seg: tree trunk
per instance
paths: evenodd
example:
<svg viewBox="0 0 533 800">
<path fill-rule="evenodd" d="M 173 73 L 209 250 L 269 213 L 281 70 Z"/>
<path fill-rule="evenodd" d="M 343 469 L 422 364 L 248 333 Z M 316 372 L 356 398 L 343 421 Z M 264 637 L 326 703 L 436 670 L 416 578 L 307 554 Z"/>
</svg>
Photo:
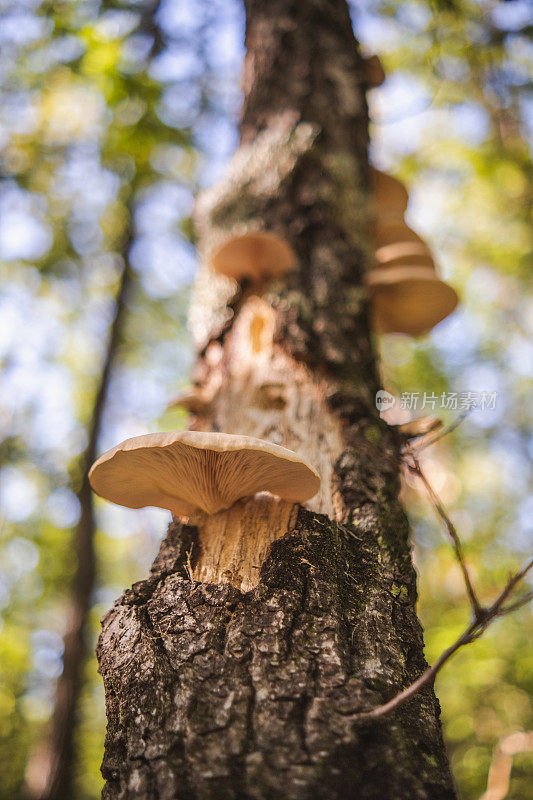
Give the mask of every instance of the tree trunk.
<svg viewBox="0 0 533 800">
<path fill-rule="evenodd" d="M 424 670 L 422 630 L 416 615 L 416 581 L 410 553 L 407 520 L 397 498 L 400 466 L 399 439 L 377 414 L 373 400 L 379 384 L 368 324 L 367 301 L 362 284 L 370 250 L 367 186 L 367 122 L 363 70 L 345 1 L 248 0 L 244 104 L 240 148 L 226 181 L 200 200 L 197 213 L 203 258 L 192 318 L 200 352 L 194 375 L 194 428 L 258 436 L 290 447 L 319 468 L 323 489 L 304 509 L 261 494 L 191 526 L 172 522 L 148 578 L 131 587 L 103 618 L 98 657 L 106 691 L 108 725 L 103 770 L 106 799 L 253 800 L 360 798 L 448 800 L 456 797 L 442 738 L 437 700 L 428 686 L 386 718 L 362 721 L 355 715 L 385 702 Z M 293 246 L 299 264 L 284 280 L 234 289 L 234 284 L 209 272 L 206 262 L 215 245 L 242 228 L 273 231 Z"/>
</svg>

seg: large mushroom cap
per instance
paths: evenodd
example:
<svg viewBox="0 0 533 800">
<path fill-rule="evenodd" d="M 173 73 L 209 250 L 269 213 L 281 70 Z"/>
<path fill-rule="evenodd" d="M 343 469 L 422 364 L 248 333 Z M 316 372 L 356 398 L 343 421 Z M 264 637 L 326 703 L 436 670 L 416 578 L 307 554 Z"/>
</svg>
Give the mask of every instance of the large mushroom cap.
<svg viewBox="0 0 533 800">
<path fill-rule="evenodd" d="M 222 433 L 185 431 L 149 434 L 128 439 L 102 455 L 93 465 L 89 474 L 91 485 L 96 494 L 115 503 L 132 508 L 154 506 L 169 509 L 175 516 L 189 516 L 199 510 L 212 514 L 231 506 L 239 499 L 263 491 L 268 491 L 288 501 L 302 502 L 314 496 L 320 487 L 320 477 L 314 469 L 291 450 L 256 438 Z"/>
<path fill-rule="evenodd" d="M 212 257 L 211 261 L 214 271 L 239 281 L 246 277 L 254 280 L 277 277 L 283 274 L 296 265 L 296 256 L 291 246 L 282 238 L 272 233 L 260 232 L 251 232 L 246 234 L 233 237 L 218 249 Z"/>
<path fill-rule="evenodd" d="M 373 309 L 373 328 L 380 333 L 388 333 L 397 332 L 417 336 L 427 332 L 452 312 L 457 307 L 458 297 L 454 289 L 439 278 L 433 269 L 424 267 L 406 266 L 402 267 L 379 268 L 367 273 L 367 283 L 372 293 Z"/>
</svg>

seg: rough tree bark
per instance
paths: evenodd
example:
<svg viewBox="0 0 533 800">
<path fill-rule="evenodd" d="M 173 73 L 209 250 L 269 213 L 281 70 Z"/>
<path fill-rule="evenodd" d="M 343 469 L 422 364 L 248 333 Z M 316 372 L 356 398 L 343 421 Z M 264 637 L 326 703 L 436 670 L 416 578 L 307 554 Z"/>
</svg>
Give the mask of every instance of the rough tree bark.
<svg viewBox="0 0 533 800">
<path fill-rule="evenodd" d="M 385 701 L 418 676 L 425 667 L 421 626 L 416 615 L 416 581 L 410 553 L 408 523 L 397 498 L 400 461 L 398 436 L 378 416 L 373 401 L 379 382 L 368 325 L 367 302 L 362 285 L 369 250 L 367 182 L 367 122 L 363 70 L 345 1 L 247 0 L 245 91 L 240 148 L 227 180 L 198 203 L 203 259 L 226 234 L 241 227 L 273 230 L 292 244 L 300 265 L 283 281 L 239 288 L 201 268 L 193 320 L 200 350 L 194 376 L 194 428 L 255 435 L 289 446 L 318 466 L 324 482 L 320 493 L 305 509 L 260 494 L 193 526 L 172 522 L 148 578 L 127 590 L 103 619 L 98 655 L 106 692 L 108 726 L 103 767 L 106 799 L 215 800 L 234 798 L 446 800 L 456 797 L 442 738 L 437 700 L 429 686 L 387 718 L 359 721 L 355 715 Z"/>
</svg>

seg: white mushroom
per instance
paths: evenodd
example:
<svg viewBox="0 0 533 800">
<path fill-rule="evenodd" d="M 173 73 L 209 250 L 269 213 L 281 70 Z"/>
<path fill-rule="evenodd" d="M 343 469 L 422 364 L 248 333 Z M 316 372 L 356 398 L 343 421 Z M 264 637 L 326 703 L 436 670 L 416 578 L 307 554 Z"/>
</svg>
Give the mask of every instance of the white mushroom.
<svg viewBox="0 0 533 800">
<path fill-rule="evenodd" d="M 315 470 L 295 453 L 288 449 L 257 438 L 222 433 L 186 431 L 149 434 L 129 439 L 103 454 L 93 465 L 89 473 L 91 485 L 96 494 L 115 503 L 132 508 L 155 506 L 170 510 L 175 516 L 188 517 L 200 510 L 212 514 L 230 507 L 238 500 L 261 491 L 267 491 L 291 502 L 303 502 L 316 494 L 320 486 L 320 477 Z"/>
</svg>

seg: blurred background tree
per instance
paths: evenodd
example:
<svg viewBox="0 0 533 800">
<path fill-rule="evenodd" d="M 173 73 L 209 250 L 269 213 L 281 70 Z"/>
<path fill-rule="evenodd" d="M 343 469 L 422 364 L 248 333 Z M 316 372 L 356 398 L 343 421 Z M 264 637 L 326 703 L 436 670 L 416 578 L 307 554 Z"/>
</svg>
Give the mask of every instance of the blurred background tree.
<svg viewBox="0 0 533 800">
<path fill-rule="evenodd" d="M 217 180 L 235 147 L 243 45 L 243 12 L 237 0 L 165 0 L 161 3 L 21 0 L 3 4 L 0 31 L 0 260 L 1 453 L 0 682 L 0 798 L 13 799 L 40 781 L 38 752 L 49 733 L 69 607 L 84 466 L 121 278 L 131 275 L 101 422 L 97 420 L 99 452 L 128 436 L 186 426 L 182 412 L 164 410 L 187 376 L 192 349 L 185 326 L 188 292 L 196 266 L 189 218 L 194 190 Z M 424 468 L 461 533 L 482 597 L 488 600 L 532 546 L 533 504 L 529 491 L 533 445 L 527 390 L 533 364 L 533 301 L 530 294 L 532 195 L 531 7 L 525 2 L 434 0 L 374 2 L 360 0 L 352 5 L 355 30 L 368 51 L 379 53 L 389 78 L 370 95 L 373 163 L 403 177 L 411 188 L 410 221 L 432 244 L 444 275 L 462 293 L 461 309 L 421 341 L 390 335 L 380 340 L 384 385 L 397 396 L 419 392 L 417 408 L 403 408 L 399 398 L 391 422 L 431 413 L 451 422 L 461 409 L 441 408 L 442 392 L 497 392 L 494 408 L 474 409 L 455 432 L 424 453 Z M 505 735 L 532 728 L 533 659 L 531 610 L 525 609 L 493 627 L 445 668 L 437 681 L 449 750 L 462 798 L 472 800 L 483 793 L 494 746 Z M 103 695 L 92 652 L 99 618 L 124 588 L 146 573 L 166 521 L 164 511 L 132 512 L 97 502 L 96 578 L 90 597 L 88 653 L 76 727 L 73 799 L 98 798 L 105 722 Z M 432 661 L 463 627 L 469 614 L 457 565 L 420 488 L 406 479 L 404 493 L 412 519 L 428 660 Z M 508 798 L 528 800 L 533 772 L 533 759 L 528 754 L 516 757 Z"/>
</svg>

